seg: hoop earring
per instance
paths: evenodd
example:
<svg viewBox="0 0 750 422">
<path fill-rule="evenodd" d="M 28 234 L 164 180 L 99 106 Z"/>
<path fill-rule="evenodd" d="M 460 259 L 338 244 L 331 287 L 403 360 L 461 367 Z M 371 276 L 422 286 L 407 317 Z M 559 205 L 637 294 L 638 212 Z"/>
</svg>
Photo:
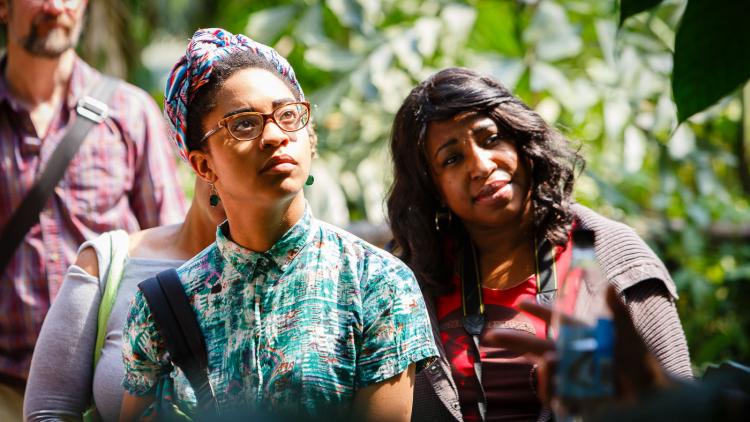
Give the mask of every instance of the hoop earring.
<svg viewBox="0 0 750 422">
<path fill-rule="evenodd" d="M 436 211 L 435 216 L 435 227 L 438 232 L 442 231 L 442 229 L 446 229 L 451 226 L 452 220 L 452 213 L 448 207 L 444 207 Z M 441 221 L 447 224 L 441 224 Z M 441 225 L 443 226 L 441 229 Z"/>
<path fill-rule="evenodd" d="M 211 207 L 216 207 L 220 201 L 220 198 L 217 192 L 213 183 L 209 183 L 210 188 L 209 203 Z"/>
</svg>

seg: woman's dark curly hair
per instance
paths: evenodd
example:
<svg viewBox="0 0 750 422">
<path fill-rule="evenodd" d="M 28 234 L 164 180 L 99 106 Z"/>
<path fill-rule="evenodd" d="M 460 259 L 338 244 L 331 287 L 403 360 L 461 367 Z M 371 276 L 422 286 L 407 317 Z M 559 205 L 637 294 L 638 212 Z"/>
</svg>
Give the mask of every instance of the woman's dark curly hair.
<svg viewBox="0 0 750 422">
<path fill-rule="evenodd" d="M 570 204 L 576 168 L 584 168 L 584 160 L 560 133 L 553 129 L 536 113 L 496 80 L 468 69 L 448 68 L 433 75 L 413 89 L 398 111 L 393 124 L 390 144 L 394 168 L 394 181 L 387 198 L 388 218 L 400 257 L 411 267 L 423 288 L 436 294 L 442 294 L 451 290 L 451 277 L 454 270 L 452 261 L 446 259 L 446 239 L 455 245 L 466 233 L 460 224 L 453 224 L 449 230 L 438 231 L 435 226 L 436 213 L 441 207 L 441 197 L 433 179 L 425 151 L 426 133 L 430 122 L 446 120 L 463 113 L 474 112 L 487 115 L 495 122 L 502 133 L 515 141 L 520 158 L 528 166 L 531 175 L 534 237 L 540 242 L 545 240 L 557 245 L 566 245 L 572 215 Z"/>
</svg>

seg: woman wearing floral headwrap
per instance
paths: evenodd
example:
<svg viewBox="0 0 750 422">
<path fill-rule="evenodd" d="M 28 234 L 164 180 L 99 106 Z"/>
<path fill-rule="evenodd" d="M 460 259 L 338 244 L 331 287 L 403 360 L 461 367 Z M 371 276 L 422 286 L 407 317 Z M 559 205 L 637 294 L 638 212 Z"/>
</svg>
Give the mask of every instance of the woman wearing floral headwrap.
<svg viewBox="0 0 750 422">
<path fill-rule="evenodd" d="M 168 79 L 165 102 L 173 139 L 198 176 L 212 186 L 212 194 L 204 199 L 213 204 L 220 200 L 229 218 L 216 232 L 216 242 L 176 270 L 205 337 L 210 385 L 222 414 L 240 408 L 276 415 L 300 415 L 338 419 L 350 417 L 372 420 L 409 420 L 415 369 L 437 353 L 419 288 L 410 270 L 388 254 L 347 233 L 314 219 L 306 203 L 302 187 L 313 180 L 308 173 L 316 144 L 306 129 L 311 110 L 288 62 L 269 47 L 219 29 L 198 30 Z M 156 387 L 169 373 L 177 404 L 190 409 L 195 399 L 184 374 L 169 365 L 164 345 L 142 294 L 137 294 L 124 330 L 125 394 L 120 420 L 136 419 L 153 401 Z"/>
</svg>

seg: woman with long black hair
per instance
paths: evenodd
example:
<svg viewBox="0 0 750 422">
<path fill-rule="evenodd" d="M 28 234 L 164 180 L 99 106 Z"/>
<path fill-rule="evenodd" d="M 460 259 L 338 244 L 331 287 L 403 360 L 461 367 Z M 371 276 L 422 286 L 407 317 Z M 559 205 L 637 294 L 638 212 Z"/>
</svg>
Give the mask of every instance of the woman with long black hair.
<svg viewBox="0 0 750 422">
<path fill-rule="evenodd" d="M 519 310 L 520 303 L 527 300 L 548 301 L 564 283 L 573 300 L 569 312 L 585 313 L 593 299 L 587 281 L 568 276 L 571 260 L 571 232 L 575 226 L 595 232 L 595 254 L 607 282 L 613 285 L 632 315 L 639 333 L 662 366 L 674 376 L 691 377 L 690 361 L 684 334 L 675 308 L 676 288 L 662 262 L 630 228 L 601 216 L 572 200 L 575 171 L 583 166 L 583 160 L 565 138 L 496 80 L 467 69 L 449 68 L 432 75 L 411 91 L 395 117 L 390 145 L 394 163 L 394 182 L 387 200 L 389 218 L 398 254 L 415 273 L 426 298 L 441 359 L 417 377 L 413 420 L 534 420 L 548 417 L 537 395 L 535 367 L 530 360 L 491 341 L 487 334 L 495 330 L 515 330 L 546 338 L 549 327 L 541 320 Z"/>
</svg>

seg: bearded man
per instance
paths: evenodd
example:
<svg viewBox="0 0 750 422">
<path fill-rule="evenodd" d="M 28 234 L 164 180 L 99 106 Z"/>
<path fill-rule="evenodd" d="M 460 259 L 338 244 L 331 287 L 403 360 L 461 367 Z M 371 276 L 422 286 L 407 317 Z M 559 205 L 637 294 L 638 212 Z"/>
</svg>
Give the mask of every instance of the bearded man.
<svg viewBox="0 0 750 422">
<path fill-rule="evenodd" d="M 44 207 L 0 275 L 0 421 L 21 420 L 22 395 L 35 341 L 47 311 L 59 288 L 66 270 L 76 255 L 78 244 L 102 232 L 117 229 L 130 231 L 183 221 L 185 206 L 160 111 L 152 99 L 143 91 L 119 80 L 109 100 L 108 117 L 90 129 Z M 7 45 L 5 54 L 0 58 L 0 231 L 4 227 L 46 166 L 65 133 L 80 116 L 76 111 L 77 104 L 99 81 L 103 76 L 80 59 L 74 50 L 83 26 L 87 0 L 0 0 L 0 19 L 5 25 Z"/>
</svg>

